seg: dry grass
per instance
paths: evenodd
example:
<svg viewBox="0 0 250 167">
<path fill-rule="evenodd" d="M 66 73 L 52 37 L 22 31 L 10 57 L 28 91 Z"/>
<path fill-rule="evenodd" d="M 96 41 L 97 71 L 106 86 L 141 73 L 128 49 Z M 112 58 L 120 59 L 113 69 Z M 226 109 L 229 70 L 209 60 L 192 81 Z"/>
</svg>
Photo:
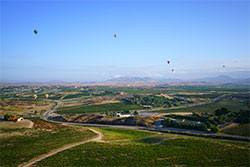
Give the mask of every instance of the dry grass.
<svg viewBox="0 0 250 167">
<path fill-rule="evenodd" d="M 64 102 L 63 107 L 68 107 L 79 106 L 84 104 L 86 103 L 80 102 L 71 102 L 69 103 L 65 103 Z"/>
<path fill-rule="evenodd" d="M 161 96 L 165 97 L 169 99 L 173 99 L 173 97 L 172 97 L 167 94 L 162 94 L 158 95 L 155 96 Z"/>
<path fill-rule="evenodd" d="M 102 104 L 115 103 L 120 103 L 122 101 L 116 100 L 104 100 L 102 101 L 94 104 L 97 105 Z"/>
<path fill-rule="evenodd" d="M 159 116 L 141 116 L 127 117 L 123 118 L 110 116 L 105 116 L 98 114 L 76 114 L 72 115 L 63 115 L 62 118 L 67 121 L 71 122 L 84 123 L 90 123 L 105 124 L 122 125 L 141 126 L 145 126 L 149 127 L 153 126 L 155 122 L 156 122 L 161 119 L 160 118 Z"/>
<path fill-rule="evenodd" d="M 37 111 L 38 113 L 41 112 L 43 110 L 48 110 L 52 108 L 53 104 L 54 103 L 42 103 L 34 102 L 24 101 L 16 100 L 4 99 L 0 99 L 0 116 L 2 116 L 6 114 L 20 115 L 35 114 L 32 112 Z"/>
<path fill-rule="evenodd" d="M 177 92 L 179 93 L 174 93 L 176 94 L 189 95 L 203 95 L 208 93 L 196 92 Z"/>
<path fill-rule="evenodd" d="M 29 120 L 25 120 L 17 122 L 9 121 L 1 121 L 0 124 L 0 128 L 31 128 L 33 124 L 33 122 Z"/>
<path fill-rule="evenodd" d="M 36 128 L 49 130 L 53 130 L 62 129 L 67 127 L 69 127 L 61 124 L 53 123 L 52 123 L 37 119 L 32 120 L 34 123 L 33 127 Z"/>
<path fill-rule="evenodd" d="M 223 130 L 230 129 L 231 128 L 239 126 L 239 123 L 232 123 L 220 129 Z"/>
</svg>

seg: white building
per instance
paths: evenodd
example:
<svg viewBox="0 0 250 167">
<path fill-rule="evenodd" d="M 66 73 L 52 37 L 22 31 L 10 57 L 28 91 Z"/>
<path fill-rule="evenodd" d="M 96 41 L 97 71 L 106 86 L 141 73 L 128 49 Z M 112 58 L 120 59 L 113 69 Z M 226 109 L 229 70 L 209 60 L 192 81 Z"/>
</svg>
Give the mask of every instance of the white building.
<svg viewBox="0 0 250 167">
<path fill-rule="evenodd" d="M 118 112 L 116 112 L 115 115 L 117 117 L 130 117 L 132 115 L 130 114 L 125 114 Z"/>
</svg>

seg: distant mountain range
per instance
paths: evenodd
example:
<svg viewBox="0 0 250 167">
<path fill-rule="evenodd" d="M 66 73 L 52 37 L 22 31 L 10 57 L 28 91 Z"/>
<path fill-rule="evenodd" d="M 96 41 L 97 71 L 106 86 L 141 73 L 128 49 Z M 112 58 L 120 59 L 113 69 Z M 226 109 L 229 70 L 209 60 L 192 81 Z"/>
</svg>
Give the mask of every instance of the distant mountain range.
<svg viewBox="0 0 250 167">
<path fill-rule="evenodd" d="M 149 83 L 158 82 L 158 81 L 153 79 L 149 77 L 120 77 L 118 78 L 111 79 L 106 81 L 109 82 L 119 82 L 134 83 L 138 82 L 143 83 Z"/>
<path fill-rule="evenodd" d="M 214 83 L 250 83 L 250 78 L 240 78 L 236 79 L 229 76 L 224 75 L 220 75 L 220 76 L 204 78 L 188 80 L 176 79 L 171 78 L 163 79 L 155 79 L 148 77 L 121 77 L 108 80 L 105 82 L 127 83 L 161 83 L 178 82 L 197 82 Z"/>
<path fill-rule="evenodd" d="M 206 78 L 204 78 L 193 80 L 193 82 L 211 82 L 209 83 L 213 82 L 226 83 L 249 83 L 250 79 L 250 78 L 233 78 L 229 76 L 223 75 L 219 75 L 221 76 Z"/>
</svg>

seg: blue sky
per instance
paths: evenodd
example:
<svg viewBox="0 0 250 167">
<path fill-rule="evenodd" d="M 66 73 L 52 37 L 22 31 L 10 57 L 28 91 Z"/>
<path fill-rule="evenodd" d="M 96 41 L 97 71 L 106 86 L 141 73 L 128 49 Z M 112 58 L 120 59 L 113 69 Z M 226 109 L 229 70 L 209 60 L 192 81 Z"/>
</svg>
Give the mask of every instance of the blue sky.
<svg viewBox="0 0 250 167">
<path fill-rule="evenodd" d="M 1 80 L 6 81 L 39 81 L 43 82 L 56 80 L 63 81 L 99 81 L 121 76 L 134 76 L 160 78 L 195 78 L 235 73 L 234 77 L 242 77 L 241 73 L 249 74 L 250 62 L 249 9 L 250 5 L 248 1 L 215 1 L 209 0 L 197 1 L 125 1 L 67 1 L 50 0 L 38 1 L 1 1 Z M 35 28 L 38 32 L 37 36 L 32 32 Z M 169 65 L 165 62 L 168 60 L 172 61 Z M 225 63 L 226 69 L 221 68 Z M 173 67 L 175 73 L 170 72 Z M 114 38 L 115 33 L 118 37 Z"/>
</svg>

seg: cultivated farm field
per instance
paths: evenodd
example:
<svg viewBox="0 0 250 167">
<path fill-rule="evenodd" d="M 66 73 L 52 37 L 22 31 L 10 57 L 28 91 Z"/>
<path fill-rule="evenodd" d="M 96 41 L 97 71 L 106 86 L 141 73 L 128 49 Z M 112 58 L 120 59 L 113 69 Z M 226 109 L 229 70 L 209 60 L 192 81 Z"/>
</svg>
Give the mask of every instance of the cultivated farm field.
<svg viewBox="0 0 250 167">
<path fill-rule="evenodd" d="M 91 131 L 81 127 L 69 127 L 51 123 L 37 119 L 35 120 L 34 128 L 29 129 L 25 128 L 8 129 L 4 128 L 0 129 L 1 136 L 0 137 L 0 153 L 1 151 L 0 157 L 1 161 L 0 162 L 0 166 L 2 167 L 17 166 L 32 159 L 33 158 L 49 152 L 50 151 L 68 144 L 86 140 L 95 136 L 95 134 Z"/>
<path fill-rule="evenodd" d="M 94 105 L 86 106 L 82 106 L 66 107 L 62 107 L 58 109 L 57 113 L 62 114 L 68 114 L 85 113 L 104 112 L 107 111 L 114 111 L 131 110 L 142 109 L 143 107 L 138 106 L 130 104 L 122 103 L 107 103 L 109 104 Z"/>
<path fill-rule="evenodd" d="M 146 132 L 124 129 L 118 129 L 104 128 L 99 130 L 103 132 L 105 143 L 91 142 L 59 153 L 54 156 L 48 158 L 37 163 L 38 166 L 250 166 L 249 157 L 249 152 L 248 143 L 238 142 L 231 142 L 207 139 L 188 137 L 173 135 L 164 135 L 150 132 Z"/>
</svg>

